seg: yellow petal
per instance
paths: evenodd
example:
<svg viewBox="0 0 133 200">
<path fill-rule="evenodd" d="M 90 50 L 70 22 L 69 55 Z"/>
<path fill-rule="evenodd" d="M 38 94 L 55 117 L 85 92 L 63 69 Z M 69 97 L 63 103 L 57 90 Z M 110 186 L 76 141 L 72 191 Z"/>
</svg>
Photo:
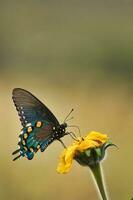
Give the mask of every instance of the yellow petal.
<svg viewBox="0 0 133 200">
<path fill-rule="evenodd" d="M 66 149 L 64 150 L 60 157 L 60 161 L 57 168 L 57 172 L 62 173 L 67 173 L 70 169 L 72 165 L 73 159 L 76 151 L 77 145 L 73 145 L 71 146 L 70 146 Z"/>
<path fill-rule="evenodd" d="M 93 148 L 98 146 L 99 145 L 96 141 L 90 140 L 84 140 L 78 147 L 77 149 L 82 152 L 87 149 L 89 148 Z"/>
<path fill-rule="evenodd" d="M 92 131 L 85 137 L 85 140 L 92 140 L 101 142 L 103 144 L 104 143 L 108 140 L 108 136 L 106 134 L 102 134 L 98 132 Z"/>
</svg>

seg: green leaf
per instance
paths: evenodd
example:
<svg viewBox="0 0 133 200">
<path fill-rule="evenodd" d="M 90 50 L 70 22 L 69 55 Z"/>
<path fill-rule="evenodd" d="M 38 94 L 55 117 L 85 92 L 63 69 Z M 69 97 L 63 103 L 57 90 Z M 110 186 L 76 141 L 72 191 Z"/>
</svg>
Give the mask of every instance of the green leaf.
<svg viewBox="0 0 133 200">
<path fill-rule="evenodd" d="M 91 151 L 90 149 L 89 149 L 85 151 L 85 154 L 89 157 L 90 157 Z"/>
<path fill-rule="evenodd" d="M 102 156 L 101 152 L 102 153 L 100 148 L 96 148 L 95 151 L 98 156 L 101 157 Z"/>
<path fill-rule="evenodd" d="M 118 146 L 112 143 L 113 142 L 109 142 L 105 144 L 107 145 L 104 146 L 104 149 L 106 149 L 111 146 L 115 146 L 118 150 Z"/>
</svg>

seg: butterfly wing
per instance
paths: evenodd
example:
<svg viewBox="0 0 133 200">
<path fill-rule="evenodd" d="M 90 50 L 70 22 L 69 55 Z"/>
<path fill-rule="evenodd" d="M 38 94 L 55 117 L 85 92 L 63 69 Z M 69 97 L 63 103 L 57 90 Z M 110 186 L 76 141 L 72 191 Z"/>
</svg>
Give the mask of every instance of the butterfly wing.
<svg viewBox="0 0 133 200">
<path fill-rule="evenodd" d="M 50 110 L 39 100 L 32 94 L 29 92 L 23 89 L 19 88 L 15 88 L 12 93 L 13 95 L 12 97 L 17 110 L 20 117 L 20 120 L 23 127 L 25 127 L 27 123 L 32 123 L 30 122 L 42 120 L 45 121 L 45 120 L 51 122 L 56 126 L 60 125 L 59 124 L 58 120 L 56 118 Z"/>
<path fill-rule="evenodd" d="M 17 110 L 20 117 L 21 125 L 22 123 L 23 129 L 22 134 L 19 136 L 21 139 L 19 143 L 20 149 L 16 150 L 13 154 L 20 153 L 14 160 L 22 156 L 26 156 L 28 159 L 32 159 L 34 157 L 34 153 L 39 149 L 43 152 L 49 144 L 53 142 L 54 139 L 56 139 L 54 135 L 55 130 L 54 131 L 53 127 L 55 128 L 60 126 L 58 121 L 56 118 L 48 108 L 39 100 L 33 95 L 29 92 L 23 89 L 17 88 L 16 87 L 13 91 L 13 100 Z"/>
</svg>

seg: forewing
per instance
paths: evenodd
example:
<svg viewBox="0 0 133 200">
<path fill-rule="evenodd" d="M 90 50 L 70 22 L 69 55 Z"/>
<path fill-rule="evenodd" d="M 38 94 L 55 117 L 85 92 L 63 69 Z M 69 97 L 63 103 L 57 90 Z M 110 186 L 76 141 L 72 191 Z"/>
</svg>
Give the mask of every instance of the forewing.
<svg viewBox="0 0 133 200">
<path fill-rule="evenodd" d="M 58 120 L 56 118 L 50 110 L 39 100 L 33 95 L 29 92 L 23 89 L 19 88 L 15 88 L 13 91 L 13 95 L 12 97 L 17 110 L 20 117 L 20 120 L 23 127 L 25 127 L 27 123 L 30 123 L 34 121 L 48 121 L 52 123 L 56 126 L 60 125 L 59 124 Z"/>
</svg>

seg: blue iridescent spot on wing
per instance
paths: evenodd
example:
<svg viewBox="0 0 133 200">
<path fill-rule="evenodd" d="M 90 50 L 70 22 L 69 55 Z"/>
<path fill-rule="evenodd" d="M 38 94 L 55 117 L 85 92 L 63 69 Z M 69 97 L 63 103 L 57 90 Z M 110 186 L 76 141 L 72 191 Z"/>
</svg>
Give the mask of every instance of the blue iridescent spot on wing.
<svg viewBox="0 0 133 200">
<path fill-rule="evenodd" d="M 26 155 L 28 159 L 29 160 L 33 159 L 34 155 L 34 152 L 27 151 L 26 154 Z"/>
</svg>

